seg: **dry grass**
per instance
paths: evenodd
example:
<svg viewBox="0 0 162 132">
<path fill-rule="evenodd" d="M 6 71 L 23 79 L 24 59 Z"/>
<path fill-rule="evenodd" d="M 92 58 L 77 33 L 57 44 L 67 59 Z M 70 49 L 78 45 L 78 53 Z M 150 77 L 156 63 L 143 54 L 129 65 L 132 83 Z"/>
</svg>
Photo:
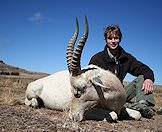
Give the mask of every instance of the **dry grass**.
<svg viewBox="0 0 162 132">
<path fill-rule="evenodd" d="M 156 93 L 155 95 L 155 99 L 156 105 L 155 106 L 155 110 L 158 112 L 162 113 L 162 96 L 162 92 L 160 93 Z M 160 112 L 160 111 L 161 111 L 161 112 Z"/>
<path fill-rule="evenodd" d="M 3 99 L 3 103 L 2 104 L 10 105 L 14 105 L 14 102 L 15 98 L 14 93 L 10 90 L 12 89 L 6 89 L 2 95 L 1 99 L 2 98 Z"/>
<path fill-rule="evenodd" d="M 22 101 L 20 100 L 24 99 L 25 95 L 25 91 L 27 86 L 30 82 L 36 80 L 34 79 L 38 79 L 38 77 L 33 77 L 35 76 L 30 77 L 26 77 L 14 76 L 1 76 L 0 79 L 0 104 L 13 105 L 18 101 Z"/>
</svg>

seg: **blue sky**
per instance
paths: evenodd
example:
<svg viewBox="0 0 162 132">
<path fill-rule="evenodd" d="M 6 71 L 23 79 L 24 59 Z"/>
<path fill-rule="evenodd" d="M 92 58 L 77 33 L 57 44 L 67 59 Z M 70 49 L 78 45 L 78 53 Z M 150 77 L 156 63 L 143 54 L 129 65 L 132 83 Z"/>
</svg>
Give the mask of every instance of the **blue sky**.
<svg viewBox="0 0 162 132">
<path fill-rule="evenodd" d="M 83 67 L 87 65 L 92 55 L 104 49 L 105 43 L 103 33 L 105 27 L 110 24 L 118 24 L 121 28 L 123 35 L 123 39 L 121 45 L 126 51 L 134 55 L 138 59 L 149 66 L 155 72 L 155 84 L 162 84 L 162 58 L 162 53 L 161 55 L 162 47 L 162 1 L 160 0 L 76 0 L 5 0 L 0 0 L 0 59 L 4 61 L 8 64 L 23 68 L 32 71 L 36 71 L 49 73 L 53 73 L 57 71 L 67 69 L 65 56 L 67 44 L 75 29 L 75 18 L 78 16 L 80 28 L 80 33 L 79 37 L 82 35 L 84 23 L 84 15 L 87 15 L 89 23 L 89 37 L 83 52 L 81 63 Z M 135 77 L 128 75 L 125 80 L 131 80 Z"/>
</svg>

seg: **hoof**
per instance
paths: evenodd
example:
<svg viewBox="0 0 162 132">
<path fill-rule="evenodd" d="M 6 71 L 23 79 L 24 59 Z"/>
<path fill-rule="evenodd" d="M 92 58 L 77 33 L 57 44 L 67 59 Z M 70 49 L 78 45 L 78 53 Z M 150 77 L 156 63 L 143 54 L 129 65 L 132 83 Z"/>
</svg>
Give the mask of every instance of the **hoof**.
<svg viewBox="0 0 162 132">
<path fill-rule="evenodd" d="M 29 106 L 36 108 L 38 107 L 38 102 L 36 98 L 32 98 L 30 102 L 31 102 L 31 105 Z"/>
<path fill-rule="evenodd" d="M 29 101 L 26 97 L 25 100 L 25 105 L 30 106 L 31 105 L 31 101 Z"/>
</svg>

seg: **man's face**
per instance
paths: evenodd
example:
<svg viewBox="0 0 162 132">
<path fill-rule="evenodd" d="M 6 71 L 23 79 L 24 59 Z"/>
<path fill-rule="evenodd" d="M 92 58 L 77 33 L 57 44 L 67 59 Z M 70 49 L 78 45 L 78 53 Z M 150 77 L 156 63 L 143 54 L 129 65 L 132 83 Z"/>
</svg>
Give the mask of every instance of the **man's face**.
<svg viewBox="0 0 162 132">
<path fill-rule="evenodd" d="M 106 42 L 107 40 L 107 44 L 110 49 L 116 49 L 119 45 L 120 41 L 119 36 L 118 36 L 114 34 L 115 35 L 107 36 Z"/>
</svg>

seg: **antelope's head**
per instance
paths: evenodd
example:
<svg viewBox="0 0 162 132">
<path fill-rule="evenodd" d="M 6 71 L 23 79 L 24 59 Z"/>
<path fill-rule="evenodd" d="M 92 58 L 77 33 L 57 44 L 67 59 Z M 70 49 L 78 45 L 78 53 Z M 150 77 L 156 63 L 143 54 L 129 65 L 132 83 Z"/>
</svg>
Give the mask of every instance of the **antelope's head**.
<svg viewBox="0 0 162 132">
<path fill-rule="evenodd" d="M 83 94 L 85 93 L 87 88 L 92 87 L 92 82 L 94 82 L 94 80 L 90 80 L 89 78 L 88 71 L 94 70 L 96 68 L 91 68 L 83 69 L 81 70 L 80 60 L 81 58 L 82 51 L 86 42 L 88 37 L 88 33 L 89 31 L 87 17 L 85 17 L 85 23 L 84 32 L 81 38 L 78 42 L 77 46 L 74 51 L 74 46 L 78 36 L 79 30 L 78 20 L 76 18 L 76 29 L 72 37 L 69 41 L 67 49 L 67 57 L 66 55 L 67 60 L 67 64 L 70 75 L 70 81 L 72 88 L 74 96 L 78 98 Z"/>
</svg>

